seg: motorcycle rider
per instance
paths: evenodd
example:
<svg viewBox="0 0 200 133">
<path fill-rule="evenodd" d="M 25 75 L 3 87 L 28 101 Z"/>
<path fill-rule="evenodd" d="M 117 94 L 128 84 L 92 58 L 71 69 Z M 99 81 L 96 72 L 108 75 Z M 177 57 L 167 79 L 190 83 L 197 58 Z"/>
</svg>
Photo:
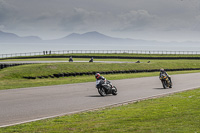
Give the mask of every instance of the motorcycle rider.
<svg viewBox="0 0 200 133">
<path fill-rule="evenodd" d="M 111 83 L 105 79 L 107 78 L 105 78 L 98 73 L 95 74 L 96 81 L 96 85 L 98 85 L 100 81 L 101 80 L 102 80 L 107 84 Z"/>
<path fill-rule="evenodd" d="M 172 83 L 171 80 L 171 78 L 163 68 L 160 69 L 160 74 L 159 78 L 161 78 L 161 75 L 164 74 L 167 76 L 171 83 Z"/>
<path fill-rule="evenodd" d="M 89 61 L 89 62 L 93 62 L 93 56 Z"/>
<path fill-rule="evenodd" d="M 106 80 L 106 78 L 105 78 L 98 73 L 95 74 L 96 82 L 96 89 L 97 87 L 99 94 L 102 96 L 106 96 L 104 95 L 110 94 L 117 95 L 117 88 L 115 86 L 114 87 L 110 81 Z"/>
<path fill-rule="evenodd" d="M 69 59 L 69 62 L 73 62 L 73 60 L 72 55 Z"/>
<path fill-rule="evenodd" d="M 106 78 L 105 78 L 98 73 L 95 74 L 96 81 L 101 80 L 107 81 L 106 80 Z"/>
</svg>

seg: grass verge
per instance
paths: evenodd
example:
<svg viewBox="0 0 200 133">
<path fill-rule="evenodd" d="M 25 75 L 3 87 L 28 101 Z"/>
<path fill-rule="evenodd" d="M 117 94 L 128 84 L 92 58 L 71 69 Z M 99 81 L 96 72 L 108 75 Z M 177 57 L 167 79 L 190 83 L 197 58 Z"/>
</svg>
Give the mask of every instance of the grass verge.
<svg viewBox="0 0 200 133">
<path fill-rule="evenodd" d="M 88 112 L 49 119 L 13 126 L 4 128 L 0 128 L 0 133 L 27 133 L 50 132 L 54 133 L 59 132 L 65 133 L 72 132 L 122 132 L 136 132 L 140 133 L 153 132 L 167 132 L 171 133 L 176 132 L 184 132 L 188 133 L 200 131 L 200 110 L 199 112 L 200 104 L 200 89 L 179 93 L 156 99 L 151 99 L 117 107 L 104 109 L 93 112 Z M 196 60 L 167 60 L 163 61 L 157 60 L 151 60 L 151 64 L 144 63 L 138 64 L 99 64 L 87 64 L 83 63 L 55 64 L 43 64 L 19 66 L 2 70 L 0 70 L 0 89 L 8 89 L 30 87 L 64 84 L 87 82 L 95 82 L 94 76 L 84 76 L 61 78 L 28 80 L 21 77 L 25 75 L 40 74 L 49 74 L 62 72 L 81 71 L 90 71 L 94 70 L 97 71 L 104 70 L 102 67 L 106 70 L 121 69 L 154 69 L 167 66 L 169 68 L 194 68 L 200 66 L 199 62 Z M 107 75 L 103 75 L 109 80 L 113 80 L 144 77 L 158 76 L 159 72 L 154 72 L 152 73 L 121 74 Z M 178 72 L 169 72 L 170 75 L 177 74 L 197 72 L 200 72 L 200 71 L 180 71 Z M 143 60 L 145 63 L 147 60 Z"/>
<path fill-rule="evenodd" d="M 200 64 L 199 60 L 151 60 L 151 63 L 147 63 L 147 60 L 141 60 L 142 63 L 87 63 L 74 63 L 76 62 L 70 63 L 54 63 L 34 64 L 24 65 L 20 66 L 12 67 L 1 70 L 0 71 L 0 78 L 9 79 L 17 78 L 21 78 L 30 76 L 34 77 L 41 76 L 45 76 L 62 73 L 66 73 L 93 72 L 109 71 L 134 70 L 143 70 L 158 69 L 162 68 L 169 69 L 174 69 L 195 68 L 199 68 Z"/>
<path fill-rule="evenodd" d="M 200 89 L 196 89 L 189 91 L 178 93 L 155 99 L 151 99 L 138 102 L 126 105 L 94 111 L 70 115 L 49 119 L 29 123 L 8 127 L 4 128 L 0 128 L 0 133 L 34 133 L 38 132 L 67 133 L 71 132 L 76 133 L 85 132 L 89 133 L 96 132 L 129 132 L 148 133 L 146 132 L 161 133 L 166 132 L 173 133 L 181 132 L 188 133 L 192 132 L 197 133 L 200 131 L 200 94 Z"/>
<path fill-rule="evenodd" d="M 0 70 L 0 90 L 7 89 L 21 88 L 30 87 L 45 86 L 63 84 L 78 83 L 87 82 L 91 82 L 95 81 L 94 76 L 81 76 L 73 77 L 57 78 L 35 79 L 36 80 L 25 79 L 22 77 L 28 77 L 47 76 L 55 74 L 63 73 L 84 72 L 99 72 L 104 71 L 139 70 L 144 70 L 166 68 L 170 69 L 191 68 L 199 68 L 200 64 L 199 60 L 151 60 L 150 59 L 151 63 L 146 62 L 150 60 L 139 60 L 143 63 L 87 63 L 89 62 L 83 63 L 51 63 L 37 64 L 33 64 L 11 67 Z M 106 75 L 106 78 L 110 80 L 131 78 L 149 76 L 157 76 L 159 72 L 154 72 L 156 73 L 148 73 L 126 74 L 122 74 Z M 102 60 L 109 61 L 117 61 L 134 62 L 138 60 L 124 59 L 104 59 Z M 200 72 L 200 71 L 185 71 L 187 72 L 186 73 L 190 72 Z M 85 59 L 76 59 L 77 61 L 80 60 L 87 60 Z M 170 73 L 168 74 L 174 74 L 174 72 L 168 72 Z M 185 73 L 185 72 L 175 72 L 176 73 Z M 46 60 L 50 60 L 52 59 L 48 59 Z M 100 61 L 103 59 L 99 59 Z"/>
</svg>

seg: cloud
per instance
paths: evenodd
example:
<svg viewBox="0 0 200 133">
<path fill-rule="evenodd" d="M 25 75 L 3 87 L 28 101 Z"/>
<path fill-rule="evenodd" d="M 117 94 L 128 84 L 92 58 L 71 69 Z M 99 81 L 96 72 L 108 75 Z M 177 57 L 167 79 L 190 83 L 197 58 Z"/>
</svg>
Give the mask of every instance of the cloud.
<svg viewBox="0 0 200 133">
<path fill-rule="evenodd" d="M 1 0 L 0 1 L 0 22 L 3 23 L 1 22 L 6 22 L 8 18 L 9 19 L 13 16 L 11 15 L 14 11 L 15 13 L 15 9 L 12 5 L 11 7 L 8 3 L 5 2 L 7 1 Z"/>
<path fill-rule="evenodd" d="M 18 11 L 16 7 L 12 5 L 10 5 L 7 1 L 3 0 L 0 0 L 0 29 L 3 30 L 12 29 L 13 31 L 13 27 L 16 27 L 15 22 L 16 22 Z M 14 24 L 15 26 L 13 26 Z"/>
<path fill-rule="evenodd" d="M 98 0 L 94 1 L 88 0 L 83 1 L 81 0 L 57 0 L 56 2 L 53 0 L 31 0 L 15 0 L 17 1 L 9 0 L 0 0 L 0 28 L 11 32 L 18 33 L 22 35 L 39 35 L 40 37 L 49 35 L 56 36 L 60 35 L 64 36 L 69 33 L 76 32 L 98 31 L 104 33 L 117 33 L 126 35 L 130 33 L 139 32 L 144 34 L 148 32 L 153 33 L 158 33 L 171 31 L 175 31 L 180 32 L 189 30 L 197 32 L 200 28 L 200 15 L 200 1 L 196 0 L 149 0 L 148 2 L 145 0 L 123 0 L 125 1 L 117 0 Z"/>
<path fill-rule="evenodd" d="M 61 26 L 64 26 L 62 27 L 66 29 L 64 30 L 85 30 L 94 29 L 107 28 L 112 25 L 111 22 L 113 22 L 113 18 L 115 19 L 112 14 L 108 13 L 99 12 L 95 11 L 91 11 L 81 8 L 74 8 L 74 11 L 72 13 L 65 16 L 63 18 L 61 21 Z"/>
<path fill-rule="evenodd" d="M 96 30 L 94 29 L 103 30 L 101 29 L 112 31 L 120 31 L 143 30 L 149 27 L 153 29 L 157 18 L 155 15 L 151 15 L 148 11 L 144 10 L 133 10 L 119 14 L 115 14 L 111 12 L 101 12 L 91 11 L 81 8 L 75 8 L 73 13 L 64 17 L 61 21 L 61 26 L 66 30 L 80 31 L 83 30 Z"/>
<path fill-rule="evenodd" d="M 190 29 L 190 31 L 193 24 L 198 22 L 193 20 L 194 16 L 193 15 L 193 19 L 190 15 L 190 19 L 185 19 L 181 17 L 177 17 L 165 16 L 166 17 L 155 15 L 157 14 L 153 14 L 146 10 L 130 10 L 126 12 L 122 12 L 118 14 L 115 14 L 111 12 L 99 12 L 92 10 L 88 10 L 81 8 L 74 8 L 73 12 L 70 14 L 63 15 L 65 14 L 60 15 L 61 20 L 57 20 L 60 21 L 60 27 L 67 31 L 75 31 L 73 32 L 82 31 L 90 31 L 95 30 L 102 31 L 100 30 L 109 31 L 122 32 L 147 31 L 151 30 L 156 31 L 156 30 L 161 31 L 166 31 L 185 30 Z M 198 18 L 197 16 L 196 19 Z"/>
<path fill-rule="evenodd" d="M 154 23 L 157 18 L 155 15 L 153 15 L 149 14 L 149 12 L 145 10 L 136 10 L 138 11 L 133 10 L 126 13 L 119 15 L 119 23 L 120 21 L 119 29 L 124 31 L 129 30 L 127 31 L 134 30 L 132 31 L 137 30 L 143 30 L 147 28 L 153 28 Z"/>
<path fill-rule="evenodd" d="M 2 30 L 6 27 L 4 25 L 0 25 L 0 30 Z"/>
</svg>

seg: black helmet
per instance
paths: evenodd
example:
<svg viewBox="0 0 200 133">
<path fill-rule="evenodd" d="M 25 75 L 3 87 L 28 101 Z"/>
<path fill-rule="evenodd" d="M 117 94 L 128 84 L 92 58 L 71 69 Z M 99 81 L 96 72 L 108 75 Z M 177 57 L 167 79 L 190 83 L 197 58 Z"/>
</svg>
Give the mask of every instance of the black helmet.
<svg viewBox="0 0 200 133">
<path fill-rule="evenodd" d="M 96 72 L 95 77 L 97 80 L 100 76 L 100 74 L 98 73 L 97 74 Z"/>
</svg>

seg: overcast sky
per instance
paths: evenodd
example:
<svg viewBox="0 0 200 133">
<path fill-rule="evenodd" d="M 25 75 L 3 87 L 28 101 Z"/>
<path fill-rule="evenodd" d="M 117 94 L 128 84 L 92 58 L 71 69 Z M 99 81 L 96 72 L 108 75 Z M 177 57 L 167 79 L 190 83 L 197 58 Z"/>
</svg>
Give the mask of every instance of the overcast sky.
<svg viewBox="0 0 200 133">
<path fill-rule="evenodd" d="M 83 33 L 91 31 L 97 31 L 104 34 L 115 37 L 155 40 L 172 41 L 200 41 L 200 0 L 0 0 L 0 31 L 16 33 L 21 36 L 33 35 L 41 37 L 43 39 L 60 38 L 75 32 L 76 33 Z"/>
</svg>

